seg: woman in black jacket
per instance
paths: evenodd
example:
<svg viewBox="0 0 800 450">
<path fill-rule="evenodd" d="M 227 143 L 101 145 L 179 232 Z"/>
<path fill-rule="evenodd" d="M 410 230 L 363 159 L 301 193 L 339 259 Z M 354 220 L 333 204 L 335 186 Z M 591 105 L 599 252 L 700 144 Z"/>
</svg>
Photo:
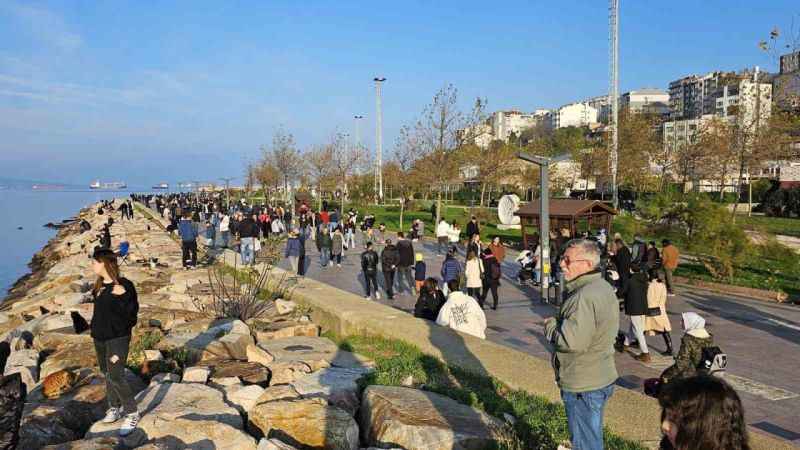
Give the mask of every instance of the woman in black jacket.
<svg viewBox="0 0 800 450">
<path fill-rule="evenodd" d="M 124 416 L 124 421 L 119 432 L 121 436 L 126 436 L 135 430 L 140 418 L 131 388 L 124 379 L 124 370 L 128 355 L 131 338 L 131 330 L 136 324 L 139 307 L 135 287 L 128 279 L 121 277 L 115 253 L 106 248 L 96 248 L 93 257 L 93 271 L 98 277 L 93 287 L 94 309 L 91 324 L 91 335 L 94 340 L 99 368 L 106 378 L 106 391 L 109 408 L 102 422 L 107 423 L 114 423 Z"/>
<path fill-rule="evenodd" d="M 446 301 L 443 293 L 438 287 L 438 281 L 434 278 L 427 278 L 421 288 L 419 297 L 415 305 L 414 316 L 432 321 L 436 321 L 440 310 L 442 306 Z"/>
<path fill-rule="evenodd" d="M 483 256 L 482 254 L 484 270 L 483 290 L 481 294 L 481 303 L 482 308 L 485 303 L 489 291 L 491 291 L 493 299 L 493 304 L 492 309 L 497 311 L 498 301 L 498 288 L 500 284 L 500 279 L 502 275 L 501 264 L 492 252 L 491 248 L 488 247 L 483 250 Z"/>
<path fill-rule="evenodd" d="M 649 284 L 649 277 L 643 272 L 638 264 L 632 264 L 630 269 L 632 273 L 629 280 L 623 287 L 618 295 L 624 299 L 625 314 L 628 316 L 630 324 L 629 330 L 625 337 L 623 348 L 628 346 L 634 341 L 638 341 L 641 353 L 634 358 L 645 363 L 650 363 L 650 357 L 644 333 L 645 327 L 645 320 L 648 308 L 647 295 Z"/>
</svg>

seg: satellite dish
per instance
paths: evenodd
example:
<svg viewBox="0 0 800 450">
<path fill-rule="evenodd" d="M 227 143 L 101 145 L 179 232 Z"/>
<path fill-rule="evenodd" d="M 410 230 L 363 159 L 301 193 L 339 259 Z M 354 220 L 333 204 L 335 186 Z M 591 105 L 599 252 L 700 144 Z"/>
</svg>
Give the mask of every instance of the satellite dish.
<svg viewBox="0 0 800 450">
<path fill-rule="evenodd" d="M 509 194 L 501 197 L 498 203 L 498 217 L 502 225 L 520 225 L 520 217 L 513 214 L 519 209 L 520 201 L 519 197 L 514 194 Z"/>
</svg>

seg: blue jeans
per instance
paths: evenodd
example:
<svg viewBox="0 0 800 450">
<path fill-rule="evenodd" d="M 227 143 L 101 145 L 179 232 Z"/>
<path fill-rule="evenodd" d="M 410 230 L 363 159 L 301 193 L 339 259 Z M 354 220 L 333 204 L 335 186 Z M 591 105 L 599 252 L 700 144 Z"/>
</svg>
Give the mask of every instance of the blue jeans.
<svg viewBox="0 0 800 450">
<path fill-rule="evenodd" d="M 255 238 L 250 237 L 246 237 L 240 239 L 241 250 L 240 248 L 241 254 L 242 264 L 247 265 L 251 265 L 254 261 L 254 242 Z"/>
<path fill-rule="evenodd" d="M 320 262 L 323 267 L 327 266 L 329 262 L 330 258 L 330 248 L 321 248 L 320 253 Z"/>
<path fill-rule="evenodd" d="M 230 231 L 223 231 L 219 234 L 221 234 L 222 247 L 224 248 L 228 248 L 230 237 Z"/>
<path fill-rule="evenodd" d="M 613 384 L 597 390 L 578 393 L 574 392 L 560 391 L 565 407 L 573 450 L 603 450 L 603 418 L 604 408 L 613 391 Z"/>
</svg>

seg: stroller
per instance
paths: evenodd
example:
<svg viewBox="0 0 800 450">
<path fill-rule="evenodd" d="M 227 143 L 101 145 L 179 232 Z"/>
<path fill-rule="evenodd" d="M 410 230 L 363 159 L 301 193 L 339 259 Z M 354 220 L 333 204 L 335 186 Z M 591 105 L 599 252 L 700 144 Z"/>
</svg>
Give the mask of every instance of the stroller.
<svg viewBox="0 0 800 450">
<path fill-rule="evenodd" d="M 519 254 L 515 260 L 521 266 L 516 278 L 520 284 L 527 284 L 536 285 L 534 274 L 536 261 L 533 253 L 529 250 L 524 250 Z"/>
</svg>

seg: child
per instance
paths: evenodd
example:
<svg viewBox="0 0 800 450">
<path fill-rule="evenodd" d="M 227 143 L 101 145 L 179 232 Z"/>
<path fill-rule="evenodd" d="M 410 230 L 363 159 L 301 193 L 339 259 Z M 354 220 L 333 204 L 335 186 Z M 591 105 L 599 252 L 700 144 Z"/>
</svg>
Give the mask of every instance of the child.
<svg viewBox="0 0 800 450">
<path fill-rule="evenodd" d="M 423 254 L 418 252 L 415 256 L 416 263 L 414 268 L 415 274 L 415 280 L 416 292 L 421 292 L 421 289 L 426 279 L 426 265 L 423 259 Z"/>
</svg>

